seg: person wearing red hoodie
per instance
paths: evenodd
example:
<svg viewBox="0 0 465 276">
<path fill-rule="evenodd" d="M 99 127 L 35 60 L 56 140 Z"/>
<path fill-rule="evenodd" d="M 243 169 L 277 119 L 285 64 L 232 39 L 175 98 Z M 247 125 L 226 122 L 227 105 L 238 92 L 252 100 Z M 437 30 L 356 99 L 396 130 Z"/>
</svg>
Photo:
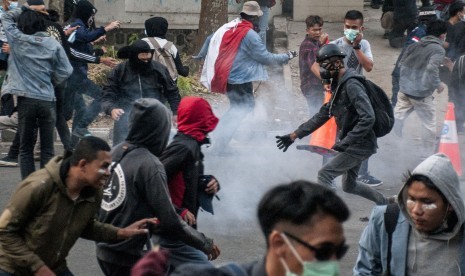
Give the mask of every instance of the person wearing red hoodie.
<svg viewBox="0 0 465 276">
<path fill-rule="evenodd" d="M 178 131 L 169 145 L 162 153 L 160 160 L 164 166 L 168 180 L 168 186 L 173 205 L 176 207 L 178 212 L 185 221 L 196 229 L 196 219 L 199 209 L 201 208 L 208 212 L 213 212 L 211 201 L 220 188 L 219 184 L 215 177 L 210 175 L 204 175 L 203 156 L 201 150 L 201 146 L 210 142 L 207 136 L 217 126 L 219 119 L 215 116 L 209 103 L 204 99 L 197 97 L 184 97 L 181 101 L 178 108 Z M 186 262 L 205 263 L 209 263 L 207 256 L 201 251 L 185 244 L 178 240 L 174 240 L 162 237 L 160 246 L 170 251 L 169 264 L 172 269 Z"/>
</svg>

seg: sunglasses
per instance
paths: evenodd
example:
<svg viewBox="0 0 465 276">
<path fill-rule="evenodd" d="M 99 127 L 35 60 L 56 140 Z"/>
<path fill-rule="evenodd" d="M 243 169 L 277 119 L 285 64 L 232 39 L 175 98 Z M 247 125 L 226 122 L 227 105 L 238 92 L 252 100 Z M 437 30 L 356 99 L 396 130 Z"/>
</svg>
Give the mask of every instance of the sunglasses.
<svg viewBox="0 0 465 276">
<path fill-rule="evenodd" d="M 345 255 L 348 250 L 349 247 L 345 244 L 345 241 L 341 244 L 337 246 L 331 243 L 324 243 L 318 248 L 315 247 L 295 236 L 286 232 L 283 232 L 286 236 L 292 239 L 315 253 L 315 258 L 319 261 L 325 261 L 330 260 L 333 255 L 335 255 L 337 259 L 338 260 L 339 260 Z"/>
</svg>

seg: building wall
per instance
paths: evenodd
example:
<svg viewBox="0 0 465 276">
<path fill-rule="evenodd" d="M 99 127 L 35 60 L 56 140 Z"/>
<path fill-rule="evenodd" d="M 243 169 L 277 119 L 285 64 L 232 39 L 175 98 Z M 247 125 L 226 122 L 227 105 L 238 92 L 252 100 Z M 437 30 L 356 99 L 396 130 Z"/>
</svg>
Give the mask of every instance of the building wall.
<svg viewBox="0 0 465 276">
<path fill-rule="evenodd" d="M 338 22 L 343 20 L 345 13 L 349 10 L 354 9 L 358 10 L 363 11 L 364 0 L 293 0 L 294 2 L 293 11 L 294 9 L 293 17 L 294 21 L 304 21 L 308 15 L 319 15 L 323 17 L 325 21 L 334 22 Z"/>
</svg>

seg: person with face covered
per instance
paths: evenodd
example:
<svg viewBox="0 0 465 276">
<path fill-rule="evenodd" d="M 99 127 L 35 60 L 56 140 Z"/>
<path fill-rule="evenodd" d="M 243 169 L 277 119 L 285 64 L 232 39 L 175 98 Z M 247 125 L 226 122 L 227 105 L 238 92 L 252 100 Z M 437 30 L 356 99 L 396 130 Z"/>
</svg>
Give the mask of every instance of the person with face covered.
<svg viewBox="0 0 465 276">
<path fill-rule="evenodd" d="M 80 60 L 70 60 L 74 70 L 68 81 L 68 86 L 65 95 L 65 103 L 71 103 L 75 111 L 72 128 L 73 144 L 80 138 L 91 135 L 87 129 L 88 125 L 96 118 L 101 109 L 101 102 L 102 92 L 100 87 L 88 79 L 88 62 Z M 70 27 L 77 27 L 74 36 L 74 41 L 70 42 L 71 50 L 75 50 L 87 54 L 94 54 L 93 46 L 91 43 L 102 37 L 108 32 L 117 29 L 120 25 L 120 21 L 114 21 L 105 26 L 95 28 L 94 18 L 97 10 L 88 0 L 79 0 L 74 8 L 72 16 L 68 21 Z M 84 93 L 94 99 L 91 104 L 87 107 L 83 97 Z M 115 61 L 109 61 L 106 65 L 112 67 L 116 66 Z"/>
<path fill-rule="evenodd" d="M 200 146 L 211 143 L 207 135 L 214 130 L 219 120 L 214 114 L 210 105 L 206 100 L 196 97 L 186 97 L 181 100 L 178 110 L 178 132 L 174 137 L 171 143 L 163 152 L 160 159 L 164 166 L 168 180 L 168 186 L 173 204 L 178 210 L 178 212 L 186 222 L 196 228 L 197 224 L 196 219 L 200 207 L 209 212 L 213 212 L 206 201 L 211 201 L 220 188 L 219 184 L 215 177 L 208 175 L 204 175 L 203 154 Z M 207 263 L 208 259 L 206 255 L 200 251 L 179 241 L 163 238 L 160 245 L 170 251 L 170 266 L 173 268 L 187 262 Z"/>
<path fill-rule="evenodd" d="M 359 243 L 359 254 L 353 270 L 355 276 L 368 275 L 419 275 L 423 276 L 434 275 L 463 275 L 465 268 L 465 249 L 464 234 L 465 209 L 458 176 L 447 156 L 439 152 L 427 158 L 414 169 L 409 175 L 397 198 L 400 211 L 397 220 L 393 221 L 395 228 L 392 234 L 391 259 L 389 263 L 387 259 L 388 245 L 388 236 L 385 225 L 387 220 L 385 220 L 386 206 L 376 206 L 373 211 L 369 222 L 362 234 Z M 385 273 L 390 269 L 390 274 Z"/>
<path fill-rule="evenodd" d="M 244 2 L 240 17 L 224 25 L 206 40 L 197 58 L 205 58 L 200 81 L 206 87 L 213 92 L 226 94 L 230 103 L 230 108 L 223 116 L 215 133 L 215 151 L 221 154 L 225 150 L 241 122 L 254 108 L 255 102 L 253 91 L 253 81 L 264 81 L 268 79 L 268 75 L 264 65 L 280 64 L 287 64 L 289 60 L 297 56 L 296 51 L 290 51 L 286 54 L 273 54 L 267 51 L 264 43 L 258 34 L 259 18 L 263 14 L 258 3 L 254 1 Z"/>
<path fill-rule="evenodd" d="M 175 120 L 180 99 L 179 91 L 174 81 L 172 80 L 166 67 L 157 62 L 152 60 L 153 51 L 145 40 L 138 40 L 131 45 L 121 48 L 118 52 L 118 58 L 127 59 L 112 70 L 107 79 L 107 81 L 103 88 L 102 105 L 102 110 L 109 115 L 115 120 L 113 132 L 113 145 L 116 145 L 123 141 L 128 133 L 128 116 L 135 100 L 142 98 L 167 99 L 173 114 L 173 120 Z"/>
<path fill-rule="evenodd" d="M 124 142 L 114 147 L 111 153 L 112 163 L 110 180 L 105 184 L 103 198 L 98 220 L 119 227 L 123 227 L 141 219 L 154 217 L 158 218 L 160 223 L 154 231 L 158 234 L 174 240 L 178 240 L 203 252 L 211 259 L 215 259 L 219 254 L 219 250 L 212 240 L 191 227 L 178 216 L 171 202 L 167 185 L 167 178 L 164 167 L 159 158 L 167 144 L 171 127 L 171 118 L 168 110 L 159 100 L 148 98 L 135 100 L 129 116 L 129 132 Z M 148 240 L 147 236 L 142 236 L 118 243 L 97 243 L 97 258 L 100 266 L 105 275 L 130 275 L 130 268 L 143 256 L 143 249 Z"/>
<path fill-rule="evenodd" d="M 337 140 L 332 149 L 338 152 L 333 158 L 318 171 L 318 183 L 330 188 L 335 189 L 331 181 L 341 174 L 343 176 L 342 187 L 345 192 L 356 194 L 372 201 L 379 205 L 388 203 L 388 199 L 368 185 L 357 181 L 358 172 L 362 162 L 376 152 L 377 146 L 377 138 L 373 130 L 375 115 L 365 87 L 359 80 L 350 77 L 357 75 L 353 69 L 345 69 L 344 64 L 345 53 L 335 44 L 321 46 L 316 59 L 320 67 L 320 75 L 324 83 L 331 84 L 332 95 L 330 101 L 322 106 L 319 112 L 293 132 L 283 136 L 276 136 L 278 148 L 284 151 L 298 138 L 300 139 L 312 133 L 334 116 L 339 130 Z"/>
<path fill-rule="evenodd" d="M 159 48 L 163 48 L 167 43 L 171 43 L 166 39 L 166 35 L 168 28 L 168 22 L 165 18 L 161 17 L 153 17 L 146 20 L 144 24 L 145 24 L 145 33 L 149 38 L 143 38 L 143 40 L 150 44 L 151 49 Z M 189 67 L 183 65 L 177 48 L 173 43 L 168 51 L 172 57 L 174 61 L 176 68 L 177 74 L 186 78 L 189 74 Z M 155 40 L 155 43 L 159 45 L 153 45 L 151 38 Z M 175 82 L 177 80 L 177 76 L 172 77 Z"/>
</svg>

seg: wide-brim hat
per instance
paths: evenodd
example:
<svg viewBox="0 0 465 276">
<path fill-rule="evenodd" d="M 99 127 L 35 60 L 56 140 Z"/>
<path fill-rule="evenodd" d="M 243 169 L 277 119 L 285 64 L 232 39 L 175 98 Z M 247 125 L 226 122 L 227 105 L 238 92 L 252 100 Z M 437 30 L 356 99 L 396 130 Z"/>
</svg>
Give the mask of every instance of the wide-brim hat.
<svg viewBox="0 0 465 276">
<path fill-rule="evenodd" d="M 262 10 L 260 8 L 259 4 L 255 1 L 249 1 L 244 3 L 241 13 L 244 13 L 248 15 L 255 16 L 262 16 L 263 14 Z"/>
</svg>

